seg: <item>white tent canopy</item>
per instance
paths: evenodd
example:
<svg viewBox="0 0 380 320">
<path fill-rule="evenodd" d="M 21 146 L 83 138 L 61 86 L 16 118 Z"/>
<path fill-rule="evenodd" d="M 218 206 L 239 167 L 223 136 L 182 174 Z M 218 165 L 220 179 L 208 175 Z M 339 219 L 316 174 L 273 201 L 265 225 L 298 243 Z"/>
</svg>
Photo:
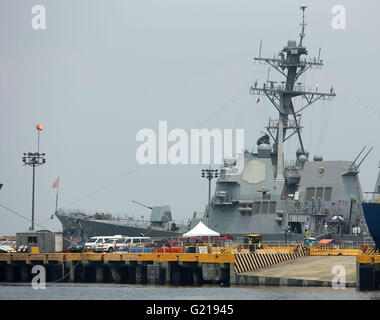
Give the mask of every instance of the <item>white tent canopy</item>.
<svg viewBox="0 0 380 320">
<path fill-rule="evenodd" d="M 211 236 L 220 236 L 220 234 L 210 229 L 204 224 L 200 221 L 193 229 L 183 235 L 183 237 L 192 237 Z"/>
</svg>

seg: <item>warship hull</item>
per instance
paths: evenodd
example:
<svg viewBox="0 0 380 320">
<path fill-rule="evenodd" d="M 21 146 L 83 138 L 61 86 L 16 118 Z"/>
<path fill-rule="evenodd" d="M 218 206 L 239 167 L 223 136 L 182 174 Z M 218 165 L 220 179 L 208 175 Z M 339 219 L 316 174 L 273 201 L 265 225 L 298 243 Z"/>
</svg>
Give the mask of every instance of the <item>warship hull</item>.
<svg viewBox="0 0 380 320">
<path fill-rule="evenodd" d="M 368 228 L 369 231 L 375 243 L 377 248 L 380 248 L 380 203 L 362 203 L 364 215 Z"/>
<path fill-rule="evenodd" d="M 363 209 L 363 213 L 367 224 L 368 230 L 372 237 L 376 245 L 377 249 L 380 249 L 380 171 L 379 171 L 375 187 L 373 192 L 365 192 L 365 200 L 362 204 Z M 380 169 L 380 162 L 379 167 Z"/>
</svg>

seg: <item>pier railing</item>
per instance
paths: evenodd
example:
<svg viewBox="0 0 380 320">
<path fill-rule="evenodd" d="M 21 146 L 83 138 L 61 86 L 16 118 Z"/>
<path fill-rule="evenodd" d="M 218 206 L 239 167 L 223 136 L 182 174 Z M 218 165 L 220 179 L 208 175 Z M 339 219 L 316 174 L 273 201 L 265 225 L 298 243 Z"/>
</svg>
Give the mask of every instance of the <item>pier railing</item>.
<svg viewBox="0 0 380 320">
<path fill-rule="evenodd" d="M 117 247 L 112 247 L 113 250 L 105 249 L 98 253 L 107 255 L 134 254 L 156 254 L 165 256 L 167 254 L 210 254 L 219 255 L 245 253 L 283 253 L 287 254 L 294 253 L 307 249 L 315 255 L 338 255 L 345 250 L 345 255 L 354 255 L 361 254 L 369 250 L 374 250 L 375 246 L 373 242 L 366 241 L 358 242 L 337 242 L 326 244 L 322 244 L 316 243 L 310 246 L 306 246 L 302 243 L 298 242 L 286 242 L 282 241 L 258 243 L 250 243 L 243 241 L 237 241 L 193 242 L 177 241 L 174 243 L 164 243 L 154 244 L 150 243 L 135 245 L 127 245 L 123 248 Z M 27 252 L 17 252 L 16 255 L 23 253 L 27 254 L 34 253 L 39 253 L 39 250 Z M 93 252 L 84 252 L 88 254 Z"/>
</svg>

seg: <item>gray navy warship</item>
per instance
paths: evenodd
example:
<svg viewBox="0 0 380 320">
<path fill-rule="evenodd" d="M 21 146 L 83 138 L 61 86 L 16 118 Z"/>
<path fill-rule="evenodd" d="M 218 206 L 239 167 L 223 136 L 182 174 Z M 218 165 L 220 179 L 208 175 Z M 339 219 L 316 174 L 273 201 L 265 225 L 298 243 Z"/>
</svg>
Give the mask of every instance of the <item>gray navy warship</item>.
<svg viewBox="0 0 380 320">
<path fill-rule="evenodd" d="M 135 201 L 134 202 L 151 210 L 150 218 L 147 220 L 142 216 L 139 220 L 132 217 L 122 218 L 115 218 L 112 214 L 99 212 L 92 215 L 83 212 L 79 210 L 57 209 L 55 214 L 62 224 L 62 231 L 67 238 L 88 238 L 92 236 L 99 236 L 114 235 L 118 234 L 128 236 L 170 237 L 184 233 L 188 230 L 187 225 L 176 224 L 173 220 L 171 214 L 171 208 L 167 205 L 150 207 Z"/>
<path fill-rule="evenodd" d="M 270 80 L 259 87 L 256 81 L 250 88 L 250 94 L 266 97 L 278 112 L 278 119 L 269 119 L 267 133 L 257 140 L 257 152 L 244 151 L 239 160 L 225 159 L 220 171 L 214 195 L 203 213 L 195 213 L 187 225 L 176 225 L 172 220 L 169 206 L 153 207 L 150 221 L 135 221 L 131 219 L 117 219 L 109 215 L 99 214 L 92 216 L 77 211 L 57 210 L 56 215 L 62 223 L 64 232 L 69 235 L 85 236 L 89 233 L 99 235 L 122 234 L 132 236 L 138 236 L 142 234 L 149 236 L 169 236 L 182 234 L 202 221 L 210 228 L 221 233 L 236 236 L 252 233 L 262 234 L 265 241 L 289 239 L 302 240 L 308 231 L 312 237 L 333 237 L 338 235 L 343 239 L 363 239 L 363 231 L 366 227 L 361 204 L 363 196 L 359 179 L 359 167 L 362 162 L 355 164 L 363 150 L 354 161 L 326 161 L 318 154 L 309 161 L 309 152 L 305 149 L 302 137 L 300 121 L 301 112 L 308 108 L 315 102 L 323 100 L 332 100 L 335 96 L 333 88 L 324 93 L 317 90 L 308 90 L 299 80 L 301 75 L 312 68 L 320 68 L 323 64 L 320 58 L 307 58 L 308 52 L 303 43 L 305 35 L 305 6 L 301 6 L 302 14 L 302 29 L 298 43 L 293 40 L 288 41 L 276 58 L 264 58 L 260 56 L 254 60 L 270 65 L 285 78 L 280 84 Z M 293 136 L 298 138 L 299 146 L 294 161 L 284 162 L 284 143 Z M 302 96 L 304 105 L 296 110 L 291 99 Z"/>
<path fill-rule="evenodd" d="M 250 94 L 266 97 L 278 112 L 278 119 L 270 119 L 267 128 L 267 133 L 257 140 L 257 152 L 244 151 L 241 161 L 225 160 L 224 165 L 220 168 L 215 193 L 204 213 L 194 213 L 192 226 L 201 220 L 210 228 L 219 232 L 237 236 L 250 233 L 262 234 L 264 241 L 291 239 L 304 239 L 306 232 L 309 236 L 317 238 L 338 236 L 342 239 L 355 240 L 363 239 L 362 233 L 366 228 L 361 205 L 363 197 L 358 174 L 360 165 L 368 153 L 359 164 L 355 164 L 363 150 L 354 161 L 324 161 L 321 155 L 316 155 L 309 161 L 309 152 L 305 149 L 301 133 L 300 117 L 302 112 L 316 101 L 331 100 L 336 96 L 332 87 L 327 93 L 307 89 L 299 80 L 301 75 L 312 68 L 320 68 L 323 64 L 320 58 L 307 59 L 308 52 L 303 43 L 305 35 L 305 6 L 301 6 L 302 16 L 302 30 L 299 36 L 299 43 L 291 39 L 275 58 L 261 58 L 261 43 L 259 57 L 254 60 L 267 64 L 281 74 L 285 79 L 280 83 L 268 81 L 259 87 L 256 81 L 250 88 Z M 284 162 L 284 143 L 293 136 L 298 138 L 299 148 L 296 152 L 294 161 Z M 291 99 L 301 96 L 305 104 L 296 110 Z"/>
</svg>

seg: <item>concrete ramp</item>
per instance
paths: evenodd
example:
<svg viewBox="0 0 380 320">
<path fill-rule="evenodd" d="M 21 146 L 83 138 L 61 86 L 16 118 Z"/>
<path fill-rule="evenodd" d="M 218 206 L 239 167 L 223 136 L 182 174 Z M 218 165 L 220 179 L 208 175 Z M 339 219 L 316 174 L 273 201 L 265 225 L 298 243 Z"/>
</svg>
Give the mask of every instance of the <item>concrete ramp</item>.
<svg viewBox="0 0 380 320">
<path fill-rule="evenodd" d="M 342 266 L 345 273 L 345 283 L 347 287 L 356 287 L 356 256 L 305 256 L 298 259 L 252 271 L 236 274 L 230 284 L 251 285 L 273 285 L 296 286 L 332 286 L 333 278 L 337 275 L 332 273 L 333 266 Z"/>
<path fill-rule="evenodd" d="M 288 253 L 282 252 L 278 252 L 278 250 L 258 250 L 261 252 L 249 253 L 236 253 L 235 256 L 234 270 L 236 274 L 249 271 L 256 270 L 277 264 L 283 263 L 287 261 L 297 259 L 306 255 L 306 251 L 302 248 L 298 252 Z"/>
</svg>

